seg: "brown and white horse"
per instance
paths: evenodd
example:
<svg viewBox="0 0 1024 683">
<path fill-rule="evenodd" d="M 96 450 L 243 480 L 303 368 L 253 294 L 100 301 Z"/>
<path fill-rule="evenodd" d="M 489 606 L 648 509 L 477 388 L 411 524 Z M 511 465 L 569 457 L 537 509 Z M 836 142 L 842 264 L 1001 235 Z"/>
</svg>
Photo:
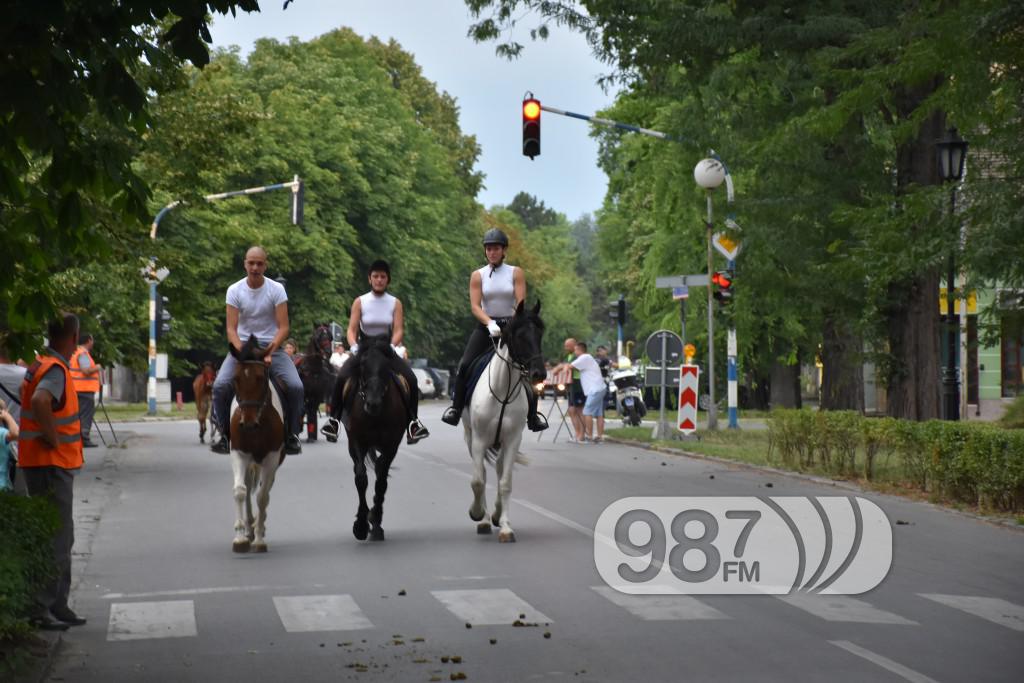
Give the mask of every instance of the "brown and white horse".
<svg viewBox="0 0 1024 683">
<path fill-rule="evenodd" d="M 202 365 L 201 373 L 194 378 L 193 389 L 200 432 L 200 442 L 205 443 L 204 439 L 207 429 L 207 421 L 212 400 L 212 388 L 217 375 L 212 362 L 206 361 Z M 212 433 L 210 441 L 214 440 Z M 211 427 L 213 422 L 211 419 Z"/>
<path fill-rule="evenodd" d="M 264 362 L 266 348 L 260 348 L 256 336 L 251 336 L 239 352 L 232 345 L 229 350 L 237 362 L 233 378 L 235 394 L 230 423 L 230 440 L 236 510 L 235 535 L 232 547 L 234 552 L 266 552 L 265 527 L 269 496 L 278 468 L 285 458 L 284 447 L 285 439 L 283 401 L 270 377 L 270 366 Z M 256 495 L 257 511 L 254 519 L 251 498 L 253 489 L 258 489 Z"/>
</svg>

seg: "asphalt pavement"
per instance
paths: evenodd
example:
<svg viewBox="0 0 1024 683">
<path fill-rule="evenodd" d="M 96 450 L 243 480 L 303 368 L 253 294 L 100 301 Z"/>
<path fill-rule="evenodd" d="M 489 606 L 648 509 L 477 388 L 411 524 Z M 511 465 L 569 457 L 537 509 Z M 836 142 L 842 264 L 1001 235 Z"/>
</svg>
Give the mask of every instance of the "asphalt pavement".
<svg viewBox="0 0 1024 683">
<path fill-rule="evenodd" d="M 595 566 L 594 525 L 608 504 L 629 496 L 837 496 L 850 492 L 801 479 L 614 444 L 582 445 L 526 434 L 521 449 L 530 461 L 514 471 L 511 518 L 519 542 L 499 545 L 496 534 L 480 535 L 469 517 L 471 464 L 459 429 L 440 423 L 441 404 L 429 402 L 420 411 L 433 436 L 414 446 L 402 446 L 392 472 L 384 513 L 385 542 L 357 541 L 350 532 L 357 501 L 345 442 L 304 444 L 304 453 L 286 459 L 270 496 L 266 554 L 232 554 L 234 509 L 230 460 L 200 445 L 194 421 L 119 425 L 123 447 L 92 449 L 77 483 L 73 605 L 90 623 L 66 632 L 48 681 L 451 681 L 530 681 L 534 680 L 643 681 L 1020 681 L 1024 662 L 1024 534 L 921 503 L 883 495 L 862 494 L 883 509 L 893 528 L 893 568 L 878 588 L 857 596 L 625 595 L 607 587 Z M 494 502 L 493 470 L 488 477 L 488 504 Z"/>
</svg>

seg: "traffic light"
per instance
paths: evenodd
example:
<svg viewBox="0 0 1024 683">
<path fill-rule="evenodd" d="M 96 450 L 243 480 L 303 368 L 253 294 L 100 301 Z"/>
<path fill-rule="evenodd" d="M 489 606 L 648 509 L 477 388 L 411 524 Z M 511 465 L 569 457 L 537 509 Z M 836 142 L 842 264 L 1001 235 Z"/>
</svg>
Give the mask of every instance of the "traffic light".
<svg viewBox="0 0 1024 683">
<path fill-rule="evenodd" d="M 168 301 L 168 297 L 158 295 L 156 302 L 156 335 L 158 340 L 171 331 L 171 325 L 172 315 L 167 308 Z"/>
<path fill-rule="evenodd" d="M 732 284 L 732 274 L 728 271 L 719 271 L 712 274 L 711 282 L 718 287 L 714 292 L 713 296 L 718 301 L 720 306 L 725 306 L 730 303 L 733 297 Z"/>
<path fill-rule="evenodd" d="M 531 96 L 523 100 L 522 109 L 523 135 L 523 155 L 532 159 L 541 153 L 540 141 L 541 137 L 541 106 L 539 101 Z"/>
<path fill-rule="evenodd" d="M 626 308 L 626 302 L 623 296 L 620 294 L 617 304 L 617 317 L 619 325 L 625 326 L 626 324 L 627 313 Z"/>
</svg>

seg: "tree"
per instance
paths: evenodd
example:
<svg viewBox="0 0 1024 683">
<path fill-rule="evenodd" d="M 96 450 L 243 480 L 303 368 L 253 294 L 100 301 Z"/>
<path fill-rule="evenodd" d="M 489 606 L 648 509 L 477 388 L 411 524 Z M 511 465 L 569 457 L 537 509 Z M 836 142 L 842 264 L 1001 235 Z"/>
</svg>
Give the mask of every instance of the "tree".
<svg viewBox="0 0 1024 683">
<path fill-rule="evenodd" d="M 120 262 L 136 251 L 146 221 L 148 189 L 131 165 L 141 138 L 150 123 L 147 92 L 163 92 L 178 85 L 179 63 L 187 59 L 200 68 L 208 62 L 208 12 L 258 11 L 257 0 L 143 0 L 129 3 L 106 0 L 99 2 L 6 3 L 0 33 L 5 58 L 0 63 L 0 188 L 0 228 L 6 244 L 0 259 L 0 333 L 21 356 L 37 345 L 43 320 L 53 313 L 60 295 L 59 285 L 51 280 L 50 274 L 95 261 Z"/>
</svg>

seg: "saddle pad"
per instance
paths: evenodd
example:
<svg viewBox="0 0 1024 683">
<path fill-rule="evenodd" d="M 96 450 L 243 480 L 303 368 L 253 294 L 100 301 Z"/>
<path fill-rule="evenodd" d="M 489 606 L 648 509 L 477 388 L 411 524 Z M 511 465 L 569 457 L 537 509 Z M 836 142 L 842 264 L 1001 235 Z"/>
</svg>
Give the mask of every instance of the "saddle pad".
<svg viewBox="0 0 1024 683">
<path fill-rule="evenodd" d="M 470 366 L 468 374 L 466 394 L 466 403 L 468 404 L 472 396 L 475 387 L 495 352 L 493 349 L 485 352 L 474 360 Z"/>
</svg>

